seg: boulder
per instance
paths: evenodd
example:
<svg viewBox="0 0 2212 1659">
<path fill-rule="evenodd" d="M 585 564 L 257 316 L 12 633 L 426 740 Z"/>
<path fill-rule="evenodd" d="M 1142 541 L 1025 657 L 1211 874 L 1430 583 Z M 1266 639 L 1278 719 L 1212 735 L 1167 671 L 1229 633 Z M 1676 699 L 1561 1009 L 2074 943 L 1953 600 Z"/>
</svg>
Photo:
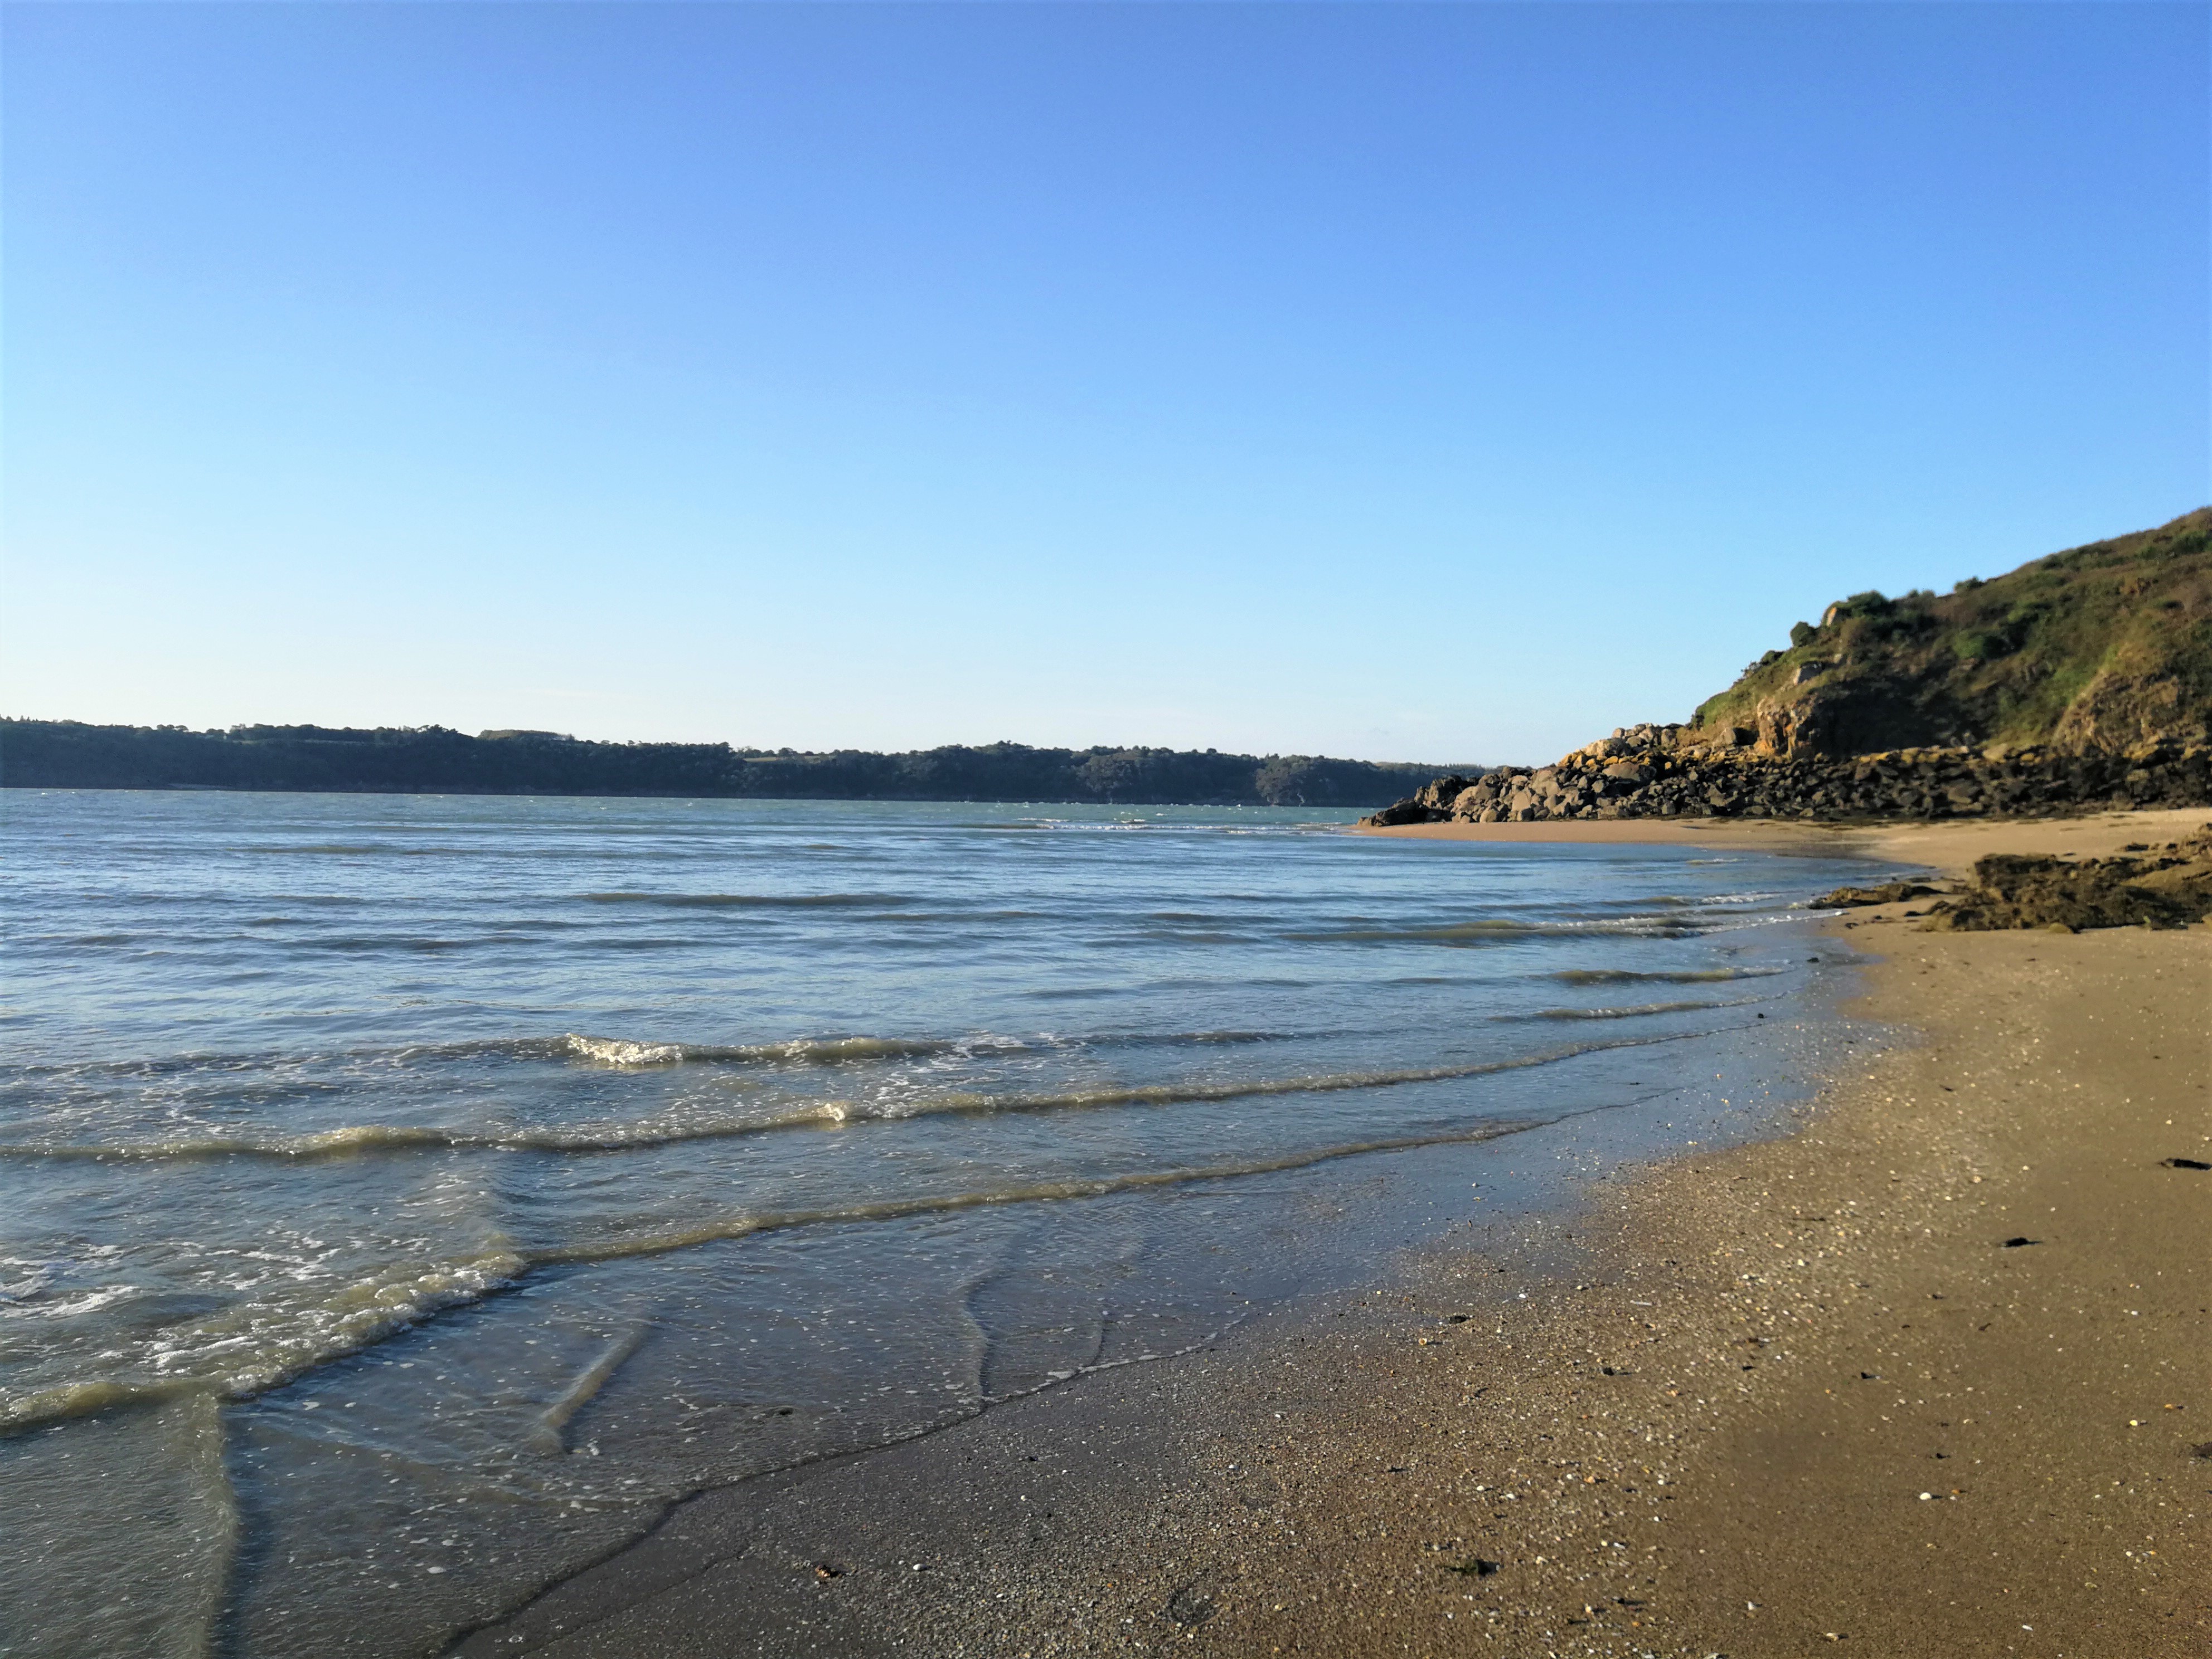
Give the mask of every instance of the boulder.
<svg viewBox="0 0 2212 1659">
<path fill-rule="evenodd" d="M 1410 798 L 1382 808 L 1360 822 L 1376 827 L 1395 827 L 1404 824 L 1432 822 L 1445 815 Z"/>
<path fill-rule="evenodd" d="M 1451 774 L 1421 787 L 1411 799 L 1415 804 L 1441 813 L 1447 812 L 1451 803 L 1473 781 L 1459 774 Z"/>
<path fill-rule="evenodd" d="M 1383 825 L 1438 821 L 1486 822 L 1571 817 L 1776 816 L 1829 819 L 1992 816 L 2212 804 L 2212 745 L 2143 744 L 2128 754 L 2064 753 L 2048 747 L 1913 749 L 1833 757 L 1806 745 L 1802 731 L 1778 720 L 1753 748 L 1680 744 L 1680 728 L 1631 728 L 1541 769 L 1497 768 L 1476 778 L 1448 775 L 1366 821 Z"/>
</svg>

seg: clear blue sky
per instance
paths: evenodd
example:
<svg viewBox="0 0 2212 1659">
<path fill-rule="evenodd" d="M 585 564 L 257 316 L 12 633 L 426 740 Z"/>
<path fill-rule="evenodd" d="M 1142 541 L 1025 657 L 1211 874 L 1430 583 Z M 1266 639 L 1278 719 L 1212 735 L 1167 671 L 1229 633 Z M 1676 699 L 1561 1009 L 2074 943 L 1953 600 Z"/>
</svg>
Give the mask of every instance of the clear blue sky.
<svg viewBox="0 0 2212 1659">
<path fill-rule="evenodd" d="M 1952 582 L 2173 516 L 2208 500 L 2208 14 L 2195 4 L 1258 5 L 10 4 L 5 9 L 7 553 L 0 712 L 112 721 L 493 725 L 803 747 L 1113 742 L 1474 762 L 1543 759 L 1626 720 L 1678 718 L 1832 597 Z"/>
</svg>

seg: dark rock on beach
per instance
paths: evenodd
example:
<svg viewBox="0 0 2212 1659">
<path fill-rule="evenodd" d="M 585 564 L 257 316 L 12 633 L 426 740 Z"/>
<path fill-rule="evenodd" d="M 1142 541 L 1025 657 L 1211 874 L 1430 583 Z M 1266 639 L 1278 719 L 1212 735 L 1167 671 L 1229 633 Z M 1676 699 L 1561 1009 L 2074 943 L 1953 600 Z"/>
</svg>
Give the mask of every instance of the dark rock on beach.
<svg viewBox="0 0 2212 1659">
<path fill-rule="evenodd" d="M 2159 928 L 2183 927 L 2212 914 L 2212 824 L 2192 838 L 2137 854 L 2087 860 L 1997 854 L 1977 860 L 1972 885 L 1963 895 L 1937 902 L 1922 926 L 1923 931 L 1984 931 L 2042 927 L 2068 930 L 2135 926 Z"/>
<path fill-rule="evenodd" d="M 1890 904 L 1936 895 L 1939 890 L 1920 884 L 1899 880 L 1873 888 L 1846 886 L 1834 890 L 1814 901 L 1815 908 L 1838 908 Z"/>
</svg>

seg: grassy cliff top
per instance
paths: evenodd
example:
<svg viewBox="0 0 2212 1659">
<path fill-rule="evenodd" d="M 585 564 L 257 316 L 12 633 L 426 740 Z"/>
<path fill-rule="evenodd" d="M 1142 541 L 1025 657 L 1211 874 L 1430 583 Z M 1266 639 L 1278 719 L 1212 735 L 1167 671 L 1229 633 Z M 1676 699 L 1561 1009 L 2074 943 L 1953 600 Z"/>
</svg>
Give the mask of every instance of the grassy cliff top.
<svg viewBox="0 0 2212 1659">
<path fill-rule="evenodd" d="M 2151 529 L 2053 554 L 1987 581 L 1970 579 L 1946 595 L 1859 593 L 1830 606 L 1818 623 L 1798 623 L 1787 649 L 1767 652 L 1728 690 L 1698 707 L 1693 723 L 1703 730 L 1756 733 L 1760 746 L 1779 753 L 1851 754 L 1931 744 L 2049 743 L 2068 749 L 2124 750 L 2158 742 L 2212 742 L 2212 507 Z"/>
</svg>

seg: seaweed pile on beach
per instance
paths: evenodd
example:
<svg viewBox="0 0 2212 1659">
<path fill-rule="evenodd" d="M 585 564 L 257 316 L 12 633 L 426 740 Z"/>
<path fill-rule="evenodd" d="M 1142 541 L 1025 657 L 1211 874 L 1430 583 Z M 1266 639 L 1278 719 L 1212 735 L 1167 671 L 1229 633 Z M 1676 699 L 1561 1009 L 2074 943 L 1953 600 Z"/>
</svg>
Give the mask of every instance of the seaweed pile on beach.
<svg viewBox="0 0 2212 1659">
<path fill-rule="evenodd" d="M 2179 928 L 2212 916 L 2212 823 L 2193 836 L 2155 848 L 2144 843 L 2131 844 L 2117 855 L 2101 858 L 1998 854 L 1976 860 L 1970 882 L 1946 895 L 1926 884 L 1901 880 L 1871 888 L 1844 886 L 1819 897 L 1816 908 L 1848 908 L 1893 905 L 1935 896 L 1924 911 L 1905 911 L 1906 917 L 1921 918 L 1922 932 L 1974 932 L 2045 928 L 2070 932 L 2112 927 Z"/>
<path fill-rule="evenodd" d="M 2045 927 L 2070 931 L 2117 927 L 2183 927 L 2212 915 L 2212 824 L 2196 836 L 2155 850 L 2142 845 L 2113 857 L 2081 860 L 1996 854 L 1976 860 L 1971 887 L 1954 897 L 1938 900 L 1922 925 L 1923 931 L 1986 931 Z"/>
</svg>

